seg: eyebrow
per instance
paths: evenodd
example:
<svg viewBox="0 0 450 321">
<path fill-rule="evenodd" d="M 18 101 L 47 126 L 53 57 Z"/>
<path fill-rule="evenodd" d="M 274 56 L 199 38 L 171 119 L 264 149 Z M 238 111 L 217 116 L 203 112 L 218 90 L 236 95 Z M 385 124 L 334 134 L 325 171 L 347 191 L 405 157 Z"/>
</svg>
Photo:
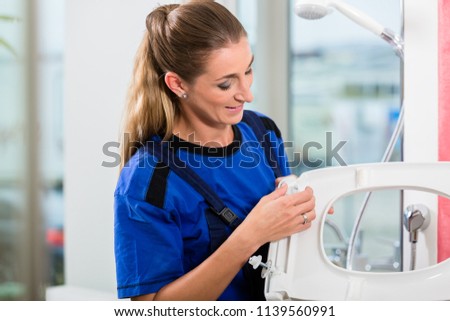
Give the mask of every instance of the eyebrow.
<svg viewBox="0 0 450 321">
<path fill-rule="evenodd" d="M 216 80 L 217 81 L 224 79 L 231 78 L 236 78 L 239 76 L 235 73 L 231 74 L 229 74 L 221 77 Z M 253 54 L 250 62 L 248 66 L 248 68 L 250 68 L 254 61 L 254 56 Z"/>
</svg>

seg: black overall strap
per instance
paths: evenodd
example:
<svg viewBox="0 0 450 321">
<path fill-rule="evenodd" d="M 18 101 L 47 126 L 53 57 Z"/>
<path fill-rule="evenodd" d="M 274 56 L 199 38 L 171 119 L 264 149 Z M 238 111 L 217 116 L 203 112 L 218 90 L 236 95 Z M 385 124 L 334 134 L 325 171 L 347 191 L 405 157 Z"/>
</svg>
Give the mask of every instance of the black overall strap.
<svg viewBox="0 0 450 321">
<path fill-rule="evenodd" d="M 269 165 L 274 172 L 276 178 L 281 177 L 282 175 L 274 148 L 270 144 L 269 137 L 266 127 L 260 116 L 259 116 L 254 112 L 247 109 L 244 113 L 242 121 L 248 124 L 254 132 L 258 141 L 264 149 L 265 155 Z M 249 283 L 250 288 L 253 300 L 261 301 L 265 300 L 264 289 L 265 284 L 264 280 L 261 276 L 259 270 L 256 270 L 247 263 L 243 268 L 243 272 L 246 279 Z M 267 261 L 269 247 L 270 243 L 266 243 L 257 250 L 253 255 L 257 256 L 261 254 L 263 263 Z"/>
<path fill-rule="evenodd" d="M 245 110 L 244 112 L 242 121 L 248 124 L 253 130 L 259 142 L 262 146 L 264 150 L 266 158 L 275 175 L 277 178 L 282 176 L 282 174 L 277 161 L 276 155 L 274 149 L 271 145 L 269 140 L 269 136 L 267 133 L 266 128 L 263 122 L 259 116 L 254 112 L 249 110 Z"/>
<path fill-rule="evenodd" d="M 171 148 L 169 148 L 169 142 L 152 142 L 147 144 L 147 148 L 151 148 L 150 152 L 165 164 L 182 179 L 188 183 L 201 195 L 202 195 L 210 207 L 211 211 L 223 222 L 232 229 L 236 228 L 242 221 L 232 210 L 225 205 L 221 199 L 199 175 L 192 170 L 185 162 L 181 160 Z"/>
<path fill-rule="evenodd" d="M 176 155 L 176 151 L 169 146 L 170 142 L 160 142 L 152 141 L 147 144 L 149 151 L 181 178 L 193 187 L 203 197 L 210 207 L 205 213 L 206 218 L 210 235 L 210 253 L 212 253 L 227 239 L 229 235 L 242 221 L 232 210 L 225 205 L 221 199 L 198 174 Z"/>
</svg>

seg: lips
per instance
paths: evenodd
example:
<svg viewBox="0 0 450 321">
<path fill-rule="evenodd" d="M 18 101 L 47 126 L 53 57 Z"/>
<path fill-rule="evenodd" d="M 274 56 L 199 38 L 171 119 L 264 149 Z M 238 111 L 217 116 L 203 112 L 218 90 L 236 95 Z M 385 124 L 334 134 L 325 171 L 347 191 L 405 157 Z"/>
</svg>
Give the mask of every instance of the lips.
<svg viewBox="0 0 450 321">
<path fill-rule="evenodd" d="M 230 111 L 241 111 L 243 109 L 243 105 L 238 105 L 240 106 L 226 106 L 226 110 L 227 109 Z"/>
</svg>

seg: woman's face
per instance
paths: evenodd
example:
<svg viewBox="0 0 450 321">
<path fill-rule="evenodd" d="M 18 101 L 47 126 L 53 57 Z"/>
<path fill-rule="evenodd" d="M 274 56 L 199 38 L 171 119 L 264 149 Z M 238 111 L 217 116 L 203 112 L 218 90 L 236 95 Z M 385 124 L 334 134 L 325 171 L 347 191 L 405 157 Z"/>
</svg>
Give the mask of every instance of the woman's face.
<svg viewBox="0 0 450 321">
<path fill-rule="evenodd" d="M 246 37 L 242 37 L 238 43 L 231 43 L 226 47 L 212 52 L 206 63 L 205 73 L 196 78 L 192 84 L 187 85 L 187 99 L 181 99 L 184 115 L 191 124 L 200 122 L 214 128 L 221 128 L 228 125 L 235 124 L 241 121 L 243 113 L 244 103 L 253 101 L 253 96 L 250 88 L 253 81 L 253 74 L 252 70 L 253 56 L 248 41 Z"/>
</svg>

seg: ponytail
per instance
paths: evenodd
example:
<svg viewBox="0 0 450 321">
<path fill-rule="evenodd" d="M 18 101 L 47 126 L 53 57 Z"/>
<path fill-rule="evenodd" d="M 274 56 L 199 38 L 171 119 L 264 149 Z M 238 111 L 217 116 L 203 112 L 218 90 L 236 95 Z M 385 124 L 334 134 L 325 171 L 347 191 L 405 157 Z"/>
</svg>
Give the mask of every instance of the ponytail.
<svg viewBox="0 0 450 321">
<path fill-rule="evenodd" d="M 247 35 L 243 27 L 233 14 L 221 5 L 213 1 L 191 1 L 182 5 L 176 4 L 159 6 L 146 17 L 146 31 L 135 58 L 133 74 L 128 91 L 127 98 L 120 135 L 121 147 L 121 170 L 131 157 L 131 156 L 153 136 L 158 135 L 166 141 L 172 134 L 175 120 L 179 111 L 180 99 L 166 86 L 164 78 L 165 74 L 170 71 L 175 73 L 188 83 L 193 83 L 197 77 L 205 71 L 205 64 L 211 51 L 226 47 L 230 42 L 237 43 L 243 37 Z"/>
<path fill-rule="evenodd" d="M 160 135 L 164 139 L 171 137 L 177 106 L 176 107 L 177 100 L 172 98 L 173 94 L 169 91 L 164 82 L 164 75 L 159 73 L 152 58 L 154 57 L 150 43 L 150 35 L 147 29 L 136 54 L 132 79 L 128 91 L 126 104 L 123 117 L 120 141 L 121 141 L 121 164 L 120 168 L 122 168 L 136 151 L 149 139 L 154 135 Z"/>
</svg>

